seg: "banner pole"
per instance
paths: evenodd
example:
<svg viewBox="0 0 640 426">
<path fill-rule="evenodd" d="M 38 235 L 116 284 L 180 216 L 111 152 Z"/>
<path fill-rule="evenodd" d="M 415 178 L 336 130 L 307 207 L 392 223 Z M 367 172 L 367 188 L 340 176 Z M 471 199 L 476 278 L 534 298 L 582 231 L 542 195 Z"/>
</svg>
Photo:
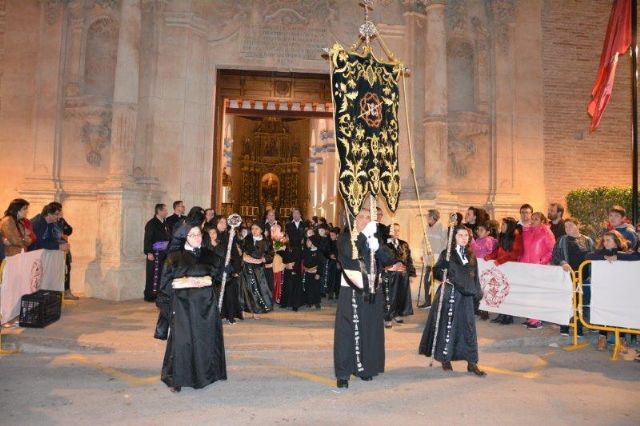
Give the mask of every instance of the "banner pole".
<svg viewBox="0 0 640 426">
<path fill-rule="evenodd" d="M 632 160 L 632 183 L 631 206 L 631 217 L 634 227 L 638 225 L 638 133 L 638 63 L 637 52 L 638 48 L 637 37 L 637 0 L 631 0 L 631 30 L 632 34 L 631 49 L 631 72 L 632 94 L 632 119 L 631 126 Z"/>
</svg>

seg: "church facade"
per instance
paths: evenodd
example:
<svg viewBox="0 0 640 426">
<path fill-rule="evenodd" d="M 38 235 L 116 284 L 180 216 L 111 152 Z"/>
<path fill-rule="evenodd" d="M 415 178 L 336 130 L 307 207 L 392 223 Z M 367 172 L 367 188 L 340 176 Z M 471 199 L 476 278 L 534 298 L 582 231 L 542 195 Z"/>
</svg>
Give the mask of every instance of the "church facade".
<svg viewBox="0 0 640 426">
<path fill-rule="evenodd" d="M 305 214 L 328 212 L 337 219 L 335 186 L 336 158 L 325 89 L 304 83 L 306 77 L 328 76 L 329 64 L 322 51 L 337 41 L 347 46 L 354 44 L 364 15 L 357 1 L 323 0 L 0 0 L 0 170 L 3 176 L 0 197 L 2 205 L 19 196 L 31 201 L 31 215 L 52 199 L 63 202 L 66 217 L 76 230 L 71 240 L 74 262 L 72 288 L 88 296 L 117 300 L 141 297 L 144 280 L 143 229 L 156 203 L 182 199 L 187 206 L 229 207 L 229 198 L 243 193 L 231 178 L 241 168 L 257 169 L 254 159 L 234 156 L 234 172 L 225 169 L 226 142 L 226 108 L 242 109 L 242 97 L 251 108 L 274 101 L 275 111 L 309 111 L 310 122 L 293 126 L 312 134 L 311 153 L 293 154 L 293 137 L 277 136 L 290 155 L 284 160 L 267 148 L 261 155 L 276 166 L 254 175 L 254 205 L 286 201 L 305 207 Z M 548 202 L 560 201 L 570 189 L 599 185 L 628 185 L 629 115 L 628 59 L 622 58 L 615 94 L 598 132 L 589 135 L 586 106 L 598 63 L 611 2 L 591 0 L 378 0 L 371 16 L 390 51 L 411 70 L 406 87 L 408 109 L 401 101 L 400 167 L 402 191 L 399 209 L 394 217 L 419 258 L 422 234 L 416 191 L 425 209 L 436 208 L 445 214 L 472 206 L 484 207 L 497 218 L 514 213 L 525 201 L 544 212 Z M 245 90 L 231 76 L 224 85 L 220 76 L 234 73 L 265 77 L 263 82 Z M 286 191 L 280 181 L 301 189 L 299 182 L 325 188 L 304 200 Z M 249 141 L 271 128 L 286 134 L 281 123 L 262 124 L 255 132 L 242 137 Z M 409 133 L 412 137 L 417 187 L 410 171 Z M 288 176 L 279 176 L 274 170 L 288 167 Z M 314 97 L 309 110 L 299 101 Z"/>
</svg>

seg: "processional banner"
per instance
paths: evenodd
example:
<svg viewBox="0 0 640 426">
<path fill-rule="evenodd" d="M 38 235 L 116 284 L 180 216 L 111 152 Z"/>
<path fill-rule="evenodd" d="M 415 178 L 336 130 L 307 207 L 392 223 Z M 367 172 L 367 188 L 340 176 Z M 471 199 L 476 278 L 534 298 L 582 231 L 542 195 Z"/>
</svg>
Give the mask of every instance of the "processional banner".
<svg viewBox="0 0 640 426">
<path fill-rule="evenodd" d="M 399 89 L 398 85 L 403 66 L 399 63 L 386 63 L 378 61 L 369 49 L 362 54 L 347 51 L 339 44 L 335 44 L 330 51 L 332 94 L 336 135 L 336 143 L 339 156 L 339 191 L 352 215 L 357 215 L 367 193 L 377 196 L 381 192 L 391 212 L 395 212 L 398 205 L 400 190 L 400 179 L 398 161 L 399 124 L 398 117 Z"/>
<path fill-rule="evenodd" d="M 496 266 L 494 261 L 486 261 L 478 258 L 478 271 L 483 294 L 483 298 L 480 303 L 480 309 L 485 311 L 528 318 L 533 318 L 567 326 L 572 315 L 572 307 L 573 287 L 570 273 L 564 271 L 562 267 L 558 266 L 531 264 L 515 262 L 509 262 Z"/>
<path fill-rule="evenodd" d="M 640 287 L 638 279 L 640 275 L 640 261 L 618 261 L 614 262 L 602 261 L 593 261 L 591 271 L 591 282 L 590 323 L 600 325 L 640 329 L 640 311 L 637 306 L 640 299 Z"/>
<path fill-rule="evenodd" d="M 47 290 L 64 291 L 65 257 L 65 253 L 58 250 L 46 250 L 42 249 L 7 257 L 1 276 L 0 295 L 0 310 L 1 320 L 3 324 L 20 315 L 21 299 L 23 295 L 30 294 L 40 290 Z"/>
</svg>

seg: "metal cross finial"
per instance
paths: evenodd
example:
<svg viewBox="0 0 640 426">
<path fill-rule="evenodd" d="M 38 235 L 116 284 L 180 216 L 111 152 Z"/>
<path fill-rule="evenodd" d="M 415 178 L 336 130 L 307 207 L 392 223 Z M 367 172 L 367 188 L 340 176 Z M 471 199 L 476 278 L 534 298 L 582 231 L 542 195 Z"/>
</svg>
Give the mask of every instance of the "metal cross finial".
<svg viewBox="0 0 640 426">
<path fill-rule="evenodd" d="M 368 48 L 370 43 L 370 39 L 377 34 L 377 29 L 375 25 L 369 19 L 369 10 L 372 9 L 375 0 L 362 0 L 361 4 L 364 8 L 364 23 L 360 26 L 359 31 L 360 35 L 365 39 L 365 42 Z"/>
</svg>

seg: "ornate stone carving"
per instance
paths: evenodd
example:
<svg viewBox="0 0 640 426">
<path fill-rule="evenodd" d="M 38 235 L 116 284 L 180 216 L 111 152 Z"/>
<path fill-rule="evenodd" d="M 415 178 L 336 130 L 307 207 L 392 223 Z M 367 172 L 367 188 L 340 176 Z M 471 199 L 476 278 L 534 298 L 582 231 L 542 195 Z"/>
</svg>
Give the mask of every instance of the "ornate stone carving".
<svg viewBox="0 0 640 426">
<path fill-rule="evenodd" d="M 119 4 L 119 0 L 95 0 L 95 4 L 98 5 L 104 9 L 108 9 L 115 10 L 117 9 Z"/>
<path fill-rule="evenodd" d="M 509 42 L 509 26 L 514 23 L 515 15 L 515 0 L 494 0 L 490 3 L 489 12 L 493 20 L 494 36 L 497 44 L 505 54 L 508 50 Z"/>
<path fill-rule="evenodd" d="M 61 7 L 62 0 L 43 0 L 42 3 L 44 4 L 46 20 L 49 25 L 53 25 L 58 19 L 60 15 Z"/>
<path fill-rule="evenodd" d="M 111 129 L 112 113 L 109 111 L 102 111 L 100 114 L 87 117 L 86 121 L 82 128 L 82 136 L 81 140 L 87 150 L 86 159 L 88 163 L 96 167 L 101 165 L 102 159 L 102 151 L 106 146 L 110 144 L 111 138 Z"/>
<path fill-rule="evenodd" d="M 449 28 L 451 32 L 458 33 L 464 33 L 466 29 L 467 10 L 463 0 L 450 0 L 447 6 L 447 15 L 449 23 Z"/>
<path fill-rule="evenodd" d="M 455 177 L 462 178 L 467 176 L 469 168 L 468 166 L 469 162 L 474 161 L 474 157 L 477 151 L 477 138 L 487 137 L 489 127 L 488 124 L 488 117 L 484 114 L 463 112 L 452 114 L 449 122 L 448 135 L 449 142 L 448 146 L 449 158 L 449 167 L 451 172 Z"/>
<path fill-rule="evenodd" d="M 416 11 L 423 12 L 430 6 L 438 4 L 443 5 L 447 4 L 447 0 L 402 0 L 403 5 L 404 5 L 412 11 Z M 394 0 L 382 0 L 382 4 L 389 4 Z"/>
<path fill-rule="evenodd" d="M 113 97 L 113 92 L 115 77 L 115 71 L 118 40 L 118 25 L 111 17 L 104 17 L 92 23 L 87 32 L 85 68 L 84 76 L 86 93 L 92 95 L 96 95 L 108 98 Z"/>
</svg>

